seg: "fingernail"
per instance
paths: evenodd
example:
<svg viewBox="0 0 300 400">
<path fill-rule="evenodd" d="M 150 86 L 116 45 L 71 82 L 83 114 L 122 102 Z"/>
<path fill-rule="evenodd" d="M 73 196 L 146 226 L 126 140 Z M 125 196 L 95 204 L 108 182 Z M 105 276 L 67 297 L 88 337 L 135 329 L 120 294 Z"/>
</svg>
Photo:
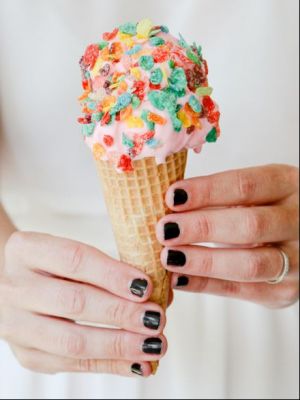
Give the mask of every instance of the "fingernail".
<svg viewBox="0 0 300 400">
<path fill-rule="evenodd" d="M 134 295 L 142 298 L 147 290 L 148 284 L 147 280 L 141 279 L 134 279 L 130 287 L 131 293 Z"/>
<path fill-rule="evenodd" d="M 179 227 L 177 223 L 169 222 L 171 223 L 166 223 L 164 226 L 164 238 L 165 240 L 169 240 L 175 238 L 176 238 L 180 235 L 180 231 Z"/>
<path fill-rule="evenodd" d="M 186 263 L 186 257 L 184 253 L 180 251 L 170 250 L 168 250 L 167 265 L 171 266 L 180 267 L 184 266 Z"/>
<path fill-rule="evenodd" d="M 143 376 L 143 371 L 141 365 L 137 363 L 134 363 L 131 367 L 131 369 L 132 373 L 136 374 L 140 376 Z"/>
<path fill-rule="evenodd" d="M 149 354 L 161 354 L 162 348 L 162 340 L 158 338 L 149 338 L 145 340 L 142 348 L 144 353 Z"/>
<path fill-rule="evenodd" d="M 161 319 L 161 315 L 159 312 L 151 311 L 146 311 L 143 320 L 145 328 L 146 327 L 153 330 L 157 330 L 159 328 Z"/>
<path fill-rule="evenodd" d="M 176 189 L 174 192 L 174 206 L 182 205 L 186 203 L 188 199 L 188 195 L 186 191 L 182 189 Z"/>
<path fill-rule="evenodd" d="M 175 286 L 180 287 L 182 287 L 187 286 L 189 282 L 189 278 L 185 276 L 179 276 L 177 281 L 177 285 Z"/>
</svg>

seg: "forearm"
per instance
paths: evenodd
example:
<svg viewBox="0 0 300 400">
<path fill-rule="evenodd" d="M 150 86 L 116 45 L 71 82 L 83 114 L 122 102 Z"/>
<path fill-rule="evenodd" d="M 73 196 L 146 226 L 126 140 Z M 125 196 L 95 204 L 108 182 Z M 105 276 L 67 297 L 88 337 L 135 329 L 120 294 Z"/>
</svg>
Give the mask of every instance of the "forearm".
<svg viewBox="0 0 300 400">
<path fill-rule="evenodd" d="M 4 248 L 6 243 L 8 239 L 11 235 L 16 229 L 15 227 L 9 218 L 0 202 L 0 271 L 1 271 L 3 263 L 4 255 Z"/>
</svg>

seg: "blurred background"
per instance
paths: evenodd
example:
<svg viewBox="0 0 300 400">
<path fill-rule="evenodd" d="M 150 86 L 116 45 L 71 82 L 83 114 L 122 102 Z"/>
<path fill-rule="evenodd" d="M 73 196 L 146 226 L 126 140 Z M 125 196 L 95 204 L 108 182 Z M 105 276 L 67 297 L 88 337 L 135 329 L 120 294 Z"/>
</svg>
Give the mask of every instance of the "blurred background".
<svg viewBox="0 0 300 400">
<path fill-rule="evenodd" d="M 109 31 L 124 22 L 150 18 L 157 24 L 167 25 L 173 34 L 182 33 L 187 41 L 200 43 L 210 68 L 209 80 L 222 113 L 222 136 L 216 145 L 207 144 L 200 156 L 190 153 L 187 173 L 188 177 L 230 169 L 276 162 L 298 165 L 299 130 L 298 121 L 299 102 L 298 97 L 299 81 L 298 0 L 149 0 L 0 0 L 0 49 L 1 53 L 0 76 L 0 199 L 20 229 L 52 233 L 92 244 L 115 256 L 115 247 L 91 154 L 84 144 L 76 121 L 81 112 L 76 98 L 81 94 L 79 59 L 87 44 L 98 40 L 102 32 Z M 268 311 L 254 305 L 215 298 L 179 294 L 169 314 L 168 336 L 170 341 L 170 350 L 160 369 L 159 376 L 144 383 L 123 378 L 91 376 L 81 376 L 75 379 L 68 376 L 46 377 L 28 372 L 19 367 L 4 343 L 0 342 L 0 398 L 60 398 L 202 398 L 297 398 L 298 359 L 296 308 L 279 313 Z M 279 346 L 276 338 L 287 330 L 290 336 Z M 180 316 L 183 330 L 177 333 L 173 322 Z"/>
</svg>

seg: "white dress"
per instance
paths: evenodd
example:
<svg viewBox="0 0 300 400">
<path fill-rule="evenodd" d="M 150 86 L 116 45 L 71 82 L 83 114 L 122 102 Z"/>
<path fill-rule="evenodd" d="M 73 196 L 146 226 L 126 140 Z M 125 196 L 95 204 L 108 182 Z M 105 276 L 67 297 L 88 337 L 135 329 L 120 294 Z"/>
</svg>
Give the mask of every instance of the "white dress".
<svg viewBox="0 0 300 400">
<path fill-rule="evenodd" d="M 20 228 L 50 233 L 80 240 L 95 245 L 112 255 L 116 253 L 107 217 L 91 155 L 83 143 L 76 120 L 80 112 L 76 99 L 81 92 L 78 60 L 87 43 L 95 41 L 101 33 L 128 20 L 138 20 L 146 16 L 169 26 L 171 32 L 184 34 L 189 41 L 196 40 L 201 43 L 210 66 L 210 83 L 215 89 L 214 94 L 222 111 L 223 138 L 215 145 L 207 145 L 201 155 L 190 155 L 188 177 L 227 169 L 275 162 L 296 164 L 298 157 L 298 46 L 297 30 L 298 0 L 189 0 L 181 1 L 151 0 L 147 1 L 129 0 L 91 1 L 59 0 L 0 0 L 0 23 L 1 189 L 1 200 Z M 202 295 L 180 293 L 168 313 L 169 320 L 166 332 L 170 345 L 168 354 L 162 362 L 158 375 L 147 380 L 123 378 L 104 375 L 69 375 L 45 376 L 28 372 L 19 366 L 5 343 L 0 342 L 0 398 L 264 398 L 298 398 L 298 305 L 279 311 L 271 311 L 253 304 Z"/>
</svg>

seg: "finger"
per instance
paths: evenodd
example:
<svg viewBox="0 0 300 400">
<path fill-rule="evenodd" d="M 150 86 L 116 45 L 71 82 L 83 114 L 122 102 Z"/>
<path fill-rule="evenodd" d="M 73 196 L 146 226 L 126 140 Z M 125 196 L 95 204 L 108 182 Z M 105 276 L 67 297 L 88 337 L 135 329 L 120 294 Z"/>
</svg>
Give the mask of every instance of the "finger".
<svg viewBox="0 0 300 400">
<path fill-rule="evenodd" d="M 211 242 L 233 244 L 253 244 L 285 241 L 297 239 L 299 235 L 298 226 L 299 215 L 296 209 L 291 207 L 275 206 L 268 207 L 249 207 L 194 211 L 186 213 L 174 214 L 168 215 L 160 220 L 157 226 L 157 236 L 159 241 L 166 246 L 175 246 L 201 242 Z"/>
<path fill-rule="evenodd" d="M 107 329 L 83 326 L 63 320 L 56 319 L 24 312 L 24 313 L 14 320 L 12 316 L 10 322 L 6 319 L 2 324 L 1 328 L 2 330 L 1 335 L 5 340 L 23 347 L 31 347 L 33 342 L 36 349 L 55 355 L 62 357 L 81 359 L 123 360 L 139 362 L 140 361 L 155 361 L 161 359 L 165 354 L 167 350 L 167 343 L 166 338 L 162 335 L 158 337 L 146 336 L 115 329 Z"/>
<path fill-rule="evenodd" d="M 151 295 L 153 288 L 150 278 L 144 273 L 133 267 L 115 260 L 104 254 L 95 248 L 70 240 L 59 238 L 44 234 L 25 233 L 19 232 L 13 235 L 8 244 L 9 254 L 11 254 L 28 267 L 33 270 L 43 271 L 57 276 L 86 283 L 103 288 L 121 297 L 140 302 L 147 300 Z"/>
<path fill-rule="evenodd" d="M 125 361 L 90 359 L 77 359 L 55 356 L 38 350 L 14 346 L 13 350 L 18 360 L 23 367 L 32 371 L 35 372 L 47 374 L 54 374 L 62 372 L 97 373 L 119 375 L 129 377 L 134 377 L 138 375 L 145 377 L 149 377 L 152 373 L 151 365 L 147 362 L 142 362 L 136 363 Z"/>
<path fill-rule="evenodd" d="M 198 293 L 202 293 L 233 298 L 257 303 L 272 308 L 281 308 L 289 306 L 297 301 L 299 297 L 299 291 L 298 284 L 294 282 L 292 283 L 286 282 L 276 285 L 271 285 L 267 283 L 244 283 L 200 277 L 191 277 L 183 275 L 174 274 L 172 278 L 172 284 L 175 289 Z"/>
<path fill-rule="evenodd" d="M 290 265 L 289 273 L 286 279 L 291 279 L 299 281 L 299 242 L 297 239 L 296 241 L 292 241 L 283 243 L 279 243 L 280 249 L 288 256 L 289 260 L 289 267 Z"/>
<path fill-rule="evenodd" d="M 265 247 L 249 249 L 216 249 L 199 246 L 181 246 L 183 247 L 164 248 L 161 254 L 161 260 L 164 267 L 171 272 L 187 275 L 205 277 L 232 281 L 241 282 L 263 282 L 276 279 L 281 273 L 283 269 L 283 257 L 279 249 L 275 247 Z M 297 271 L 296 265 L 291 266 L 291 275 L 294 275 L 294 271 Z M 286 254 L 291 258 L 292 249 Z"/>
<path fill-rule="evenodd" d="M 65 318 L 72 320 L 90 322 L 118 327 L 133 332 L 156 335 L 161 333 L 166 323 L 166 318 L 163 309 L 158 305 L 150 302 L 139 304 L 123 299 L 103 290 L 86 285 L 61 280 L 49 277 L 46 278 L 38 275 L 35 277 L 17 279 L 13 286 L 3 287 L 3 303 L 7 305 L 45 315 Z"/>
<path fill-rule="evenodd" d="M 166 200 L 168 207 L 176 211 L 190 210 L 208 207 L 242 205 L 257 205 L 269 203 L 273 203 L 287 197 L 293 193 L 297 185 L 299 172 L 297 168 L 284 165 L 270 165 L 267 166 L 235 170 L 220 173 L 209 176 L 198 177 L 174 183 L 169 189 L 166 196 Z"/>
</svg>

